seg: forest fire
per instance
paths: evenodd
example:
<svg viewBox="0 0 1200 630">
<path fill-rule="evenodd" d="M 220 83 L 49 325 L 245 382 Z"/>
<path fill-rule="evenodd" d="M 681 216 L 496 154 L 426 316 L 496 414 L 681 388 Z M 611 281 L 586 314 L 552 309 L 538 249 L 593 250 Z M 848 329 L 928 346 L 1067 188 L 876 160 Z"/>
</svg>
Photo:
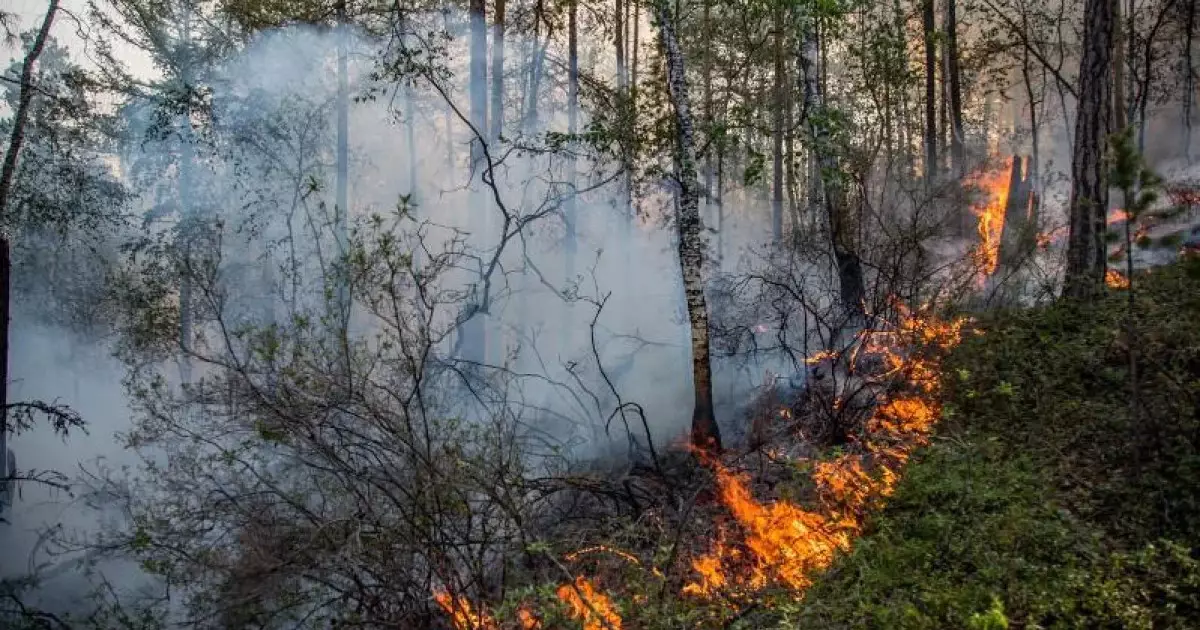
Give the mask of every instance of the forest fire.
<svg viewBox="0 0 1200 630">
<path fill-rule="evenodd" d="M 897 379 L 896 395 L 881 403 L 846 450 L 832 459 L 811 462 L 814 499 L 808 508 L 787 500 L 759 501 L 753 494 L 750 476 L 704 454 L 700 456 L 715 474 L 719 503 L 732 517 L 732 523 L 718 524 L 707 551 L 691 558 L 694 577 L 682 587 L 682 594 L 703 599 L 730 601 L 747 597 L 771 584 L 786 588 L 798 599 L 820 572 L 830 566 L 839 553 L 848 550 L 863 527 L 867 515 L 893 493 L 901 471 L 914 449 L 926 443 L 940 412 L 936 402 L 939 374 L 937 359 L 913 351 L 923 346 L 945 350 L 957 344 L 965 321 L 946 322 L 898 307 L 899 321 L 889 329 L 863 331 L 857 351 L 878 356 L 887 369 L 881 378 Z M 621 630 L 624 621 L 611 600 L 582 575 L 554 591 L 569 616 L 581 622 L 583 630 Z M 468 602 L 441 592 L 434 596 L 457 630 L 497 630 L 503 626 L 484 612 L 474 612 Z M 598 544 L 566 555 L 568 561 L 593 553 L 613 554 L 639 567 L 643 565 L 634 554 Z M 543 628 L 542 623 L 527 607 L 517 611 L 518 628 Z"/>
<path fill-rule="evenodd" d="M 998 267 L 1001 241 L 1009 192 L 1009 171 L 1003 167 L 976 174 L 968 180 L 968 184 L 978 190 L 983 197 L 973 204 L 972 210 L 979 219 L 977 229 L 979 242 L 971 257 L 979 267 L 982 277 L 990 276 Z"/>
<path fill-rule="evenodd" d="M 1105 283 L 1109 288 L 1120 289 L 1128 288 L 1130 284 L 1129 278 L 1122 273 L 1114 269 L 1107 269 L 1105 276 Z"/>
<path fill-rule="evenodd" d="M 684 586 L 685 594 L 708 598 L 720 595 L 735 596 L 757 590 L 772 582 L 785 586 L 799 595 L 810 585 L 816 574 L 830 565 L 838 552 L 847 550 L 862 527 L 866 514 L 893 491 L 900 470 L 915 447 L 925 444 L 940 410 L 923 397 L 936 393 L 938 369 L 930 360 L 902 355 L 899 349 L 925 343 L 947 348 L 957 344 L 963 322 L 946 323 L 902 312 L 902 320 L 893 332 L 870 331 L 866 351 L 882 353 L 886 362 L 902 374 L 911 395 L 902 395 L 881 405 L 847 453 L 830 460 L 815 463 L 813 477 L 819 498 L 812 510 L 781 500 L 765 505 L 754 498 L 745 475 L 733 472 L 720 463 L 713 463 L 722 504 L 730 511 L 743 537 L 737 543 L 729 528 L 720 528 L 709 552 L 693 559 L 692 566 L 698 578 Z"/>
</svg>

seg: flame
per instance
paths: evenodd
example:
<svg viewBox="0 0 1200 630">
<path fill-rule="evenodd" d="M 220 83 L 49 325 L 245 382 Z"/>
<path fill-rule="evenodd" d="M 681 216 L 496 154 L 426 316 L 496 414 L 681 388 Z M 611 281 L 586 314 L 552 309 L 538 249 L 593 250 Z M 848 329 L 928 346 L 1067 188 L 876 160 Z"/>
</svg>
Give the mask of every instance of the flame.
<svg viewBox="0 0 1200 630">
<path fill-rule="evenodd" d="M 448 615 L 455 630 L 500 630 L 500 624 L 491 616 L 484 611 L 474 612 L 470 602 L 466 598 L 453 596 L 444 590 L 436 590 L 433 595 L 436 602 Z M 521 630 L 540 630 L 542 626 L 541 622 L 527 606 L 521 606 L 517 611 L 517 619 Z"/>
<path fill-rule="evenodd" d="M 456 630 L 497 630 L 499 627 L 496 621 L 485 612 L 481 611 L 477 613 L 473 612 L 471 604 L 466 598 L 454 596 L 444 590 L 437 590 L 433 595 L 436 602 L 451 618 L 451 622 Z"/>
<path fill-rule="evenodd" d="M 800 597 L 819 573 L 830 566 L 839 553 L 848 550 L 863 527 L 868 512 L 893 493 L 902 469 L 915 448 L 926 444 L 941 409 L 936 405 L 939 370 L 937 360 L 911 351 L 916 346 L 931 346 L 946 350 L 958 344 L 966 320 L 945 321 L 920 313 L 913 313 L 897 303 L 898 321 L 890 328 L 862 331 L 856 351 L 880 356 L 889 369 L 882 378 L 900 377 L 908 388 L 879 406 L 843 455 L 812 464 L 816 500 L 810 509 L 786 500 L 763 502 L 754 497 L 748 474 L 732 470 L 706 450 L 697 451 L 702 461 L 713 469 L 721 503 L 732 516 L 733 524 L 718 526 L 708 551 L 691 559 L 694 578 L 683 586 L 683 594 L 704 598 L 744 596 L 773 584 L 783 586 Z M 568 606 L 568 615 L 582 622 L 583 630 L 621 630 L 623 622 L 611 600 L 582 575 L 556 589 L 556 596 Z M 456 630 L 499 630 L 499 624 L 484 611 L 474 613 L 468 601 L 439 590 L 434 596 L 440 606 L 448 613 Z M 585 554 L 605 552 L 642 566 L 636 555 L 599 544 L 566 555 L 569 562 Z M 542 623 L 526 606 L 517 609 L 517 621 L 524 630 L 542 629 Z M 645 595 L 634 595 L 634 602 L 646 602 Z M 653 574 L 664 577 L 656 567 Z"/>
<path fill-rule="evenodd" d="M 847 550 L 863 526 L 865 515 L 893 492 L 901 469 L 917 446 L 925 445 L 941 410 L 935 404 L 939 370 L 934 360 L 921 358 L 900 350 L 918 342 L 948 348 L 958 343 L 964 321 L 942 322 L 930 317 L 916 316 L 901 308 L 901 319 L 892 331 L 868 331 L 862 351 L 882 354 L 886 362 L 901 373 L 913 393 L 895 397 L 879 407 L 867 423 L 865 434 L 843 455 L 814 464 L 812 477 L 818 494 L 818 504 L 810 510 L 785 500 L 763 503 L 754 498 L 746 475 L 731 471 L 719 462 L 711 462 L 723 505 L 728 509 L 741 532 L 741 540 L 732 540 L 730 529 L 720 528 L 710 550 L 691 562 L 696 578 L 684 586 L 684 594 L 707 598 L 750 593 L 773 583 L 786 586 L 799 596 L 810 586 L 816 574 L 831 565 L 838 552 Z"/>
<path fill-rule="evenodd" d="M 572 617 L 583 621 L 583 630 L 622 630 L 622 619 L 613 608 L 611 601 L 602 593 L 598 592 L 586 578 L 579 576 L 574 579 L 574 585 L 566 584 L 559 586 L 556 592 L 558 598 L 570 607 L 570 613 Z"/>
<path fill-rule="evenodd" d="M 1124 221 L 1128 221 L 1130 217 L 1129 213 L 1122 209 L 1114 209 L 1109 214 L 1107 220 L 1107 224 L 1110 225 Z"/>
<path fill-rule="evenodd" d="M 984 198 L 975 203 L 972 208 L 979 220 L 977 229 L 980 241 L 971 257 L 979 267 L 983 278 L 991 275 L 998 266 L 1001 240 L 1009 192 L 1008 188 L 1010 173 L 1007 168 L 998 168 L 993 170 L 976 174 L 968 180 L 968 184 L 979 189 Z"/>
<path fill-rule="evenodd" d="M 1109 269 L 1106 271 L 1105 280 L 1106 284 L 1109 288 L 1120 289 L 1128 288 L 1131 285 L 1129 279 L 1122 273 L 1114 269 Z"/>
</svg>

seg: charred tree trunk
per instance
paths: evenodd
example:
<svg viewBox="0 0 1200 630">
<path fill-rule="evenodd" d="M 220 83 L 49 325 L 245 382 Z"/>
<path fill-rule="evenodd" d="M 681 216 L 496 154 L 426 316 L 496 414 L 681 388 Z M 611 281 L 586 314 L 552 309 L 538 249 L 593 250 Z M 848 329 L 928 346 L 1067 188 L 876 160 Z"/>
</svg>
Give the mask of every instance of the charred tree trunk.
<svg viewBox="0 0 1200 630">
<path fill-rule="evenodd" d="M 702 221 L 699 214 L 699 200 L 700 188 L 696 171 L 693 123 L 682 51 L 676 37 L 673 19 L 665 0 L 656 0 L 654 7 L 666 64 L 668 93 L 674 110 L 677 135 L 675 165 L 679 188 L 678 225 L 679 257 L 691 330 L 693 384 L 695 392 L 691 439 L 694 446 L 708 452 L 720 452 L 721 439 L 713 408 L 708 312 L 702 277 L 705 253 Z"/>
<path fill-rule="evenodd" d="M 946 66 L 949 88 L 949 110 L 951 122 L 951 143 L 950 147 L 952 172 L 954 177 L 960 178 L 966 175 L 966 162 L 961 90 L 961 74 L 957 44 L 957 33 L 956 0 L 946 0 L 945 24 L 946 34 Z"/>
<path fill-rule="evenodd" d="M 815 181 L 810 198 L 815 217 L 823 209 L 827 217 L 840 286 L 840 298 L 850 327 L 862 322 L 865 293 L 865 286 L 860 258 L 854 246 L 854 230 L 845 207 L 845 196 L 836 158 L 827 126 L 821 122 L 820 112 L 826 107 L 820 79 L 821 43 L 815 25 L 810 21 L 804 25 L 798 54 L 802 73 L 802 86 L 815 165 Z"/>
<path fill-rule="evenodd" d="M 1085 8 L 1085 26 L 1080 73 L 1079 95 L 1072 166 L 1072 185 L 1069 205 L 1070 225 L 1064 295 L 1087 300 L 1103 293 L 1106 267 L 1106 219 L 1108 200 L 1108 175 L 1105 160 L 1108 143 L 1107 125 L 1113 101 L 1111 91 L 1115 0 L 1087 0 Z"/>
<path fill-rule="evenodd" d="M 11 304 L 11 273 L 12 265 L 10 240 L 14 234 L 13 220 L 9 213 L 9 204 L 13 189 L 20 152 L 25 138 L 25 129 L 29 116 L 33 94 L 33 69 L 44 48 L 59 5 L 59 0 L 50 0 L 48 9 L 30 50 L 23 60 L 20 81 L 20 89 L 16 110 L 13 115 L 10 139 L 0 174 L 0 480 L 9 477 L 14 464 L 9 461 L 7 443 L 9 428 L 7 417 Z"/>
<path fill-rule="evenodd" d="M 922 0 L 922 17 L 924 37 L 925 77 L 925 124 L 924 135 L 925 157 L 925 178 L 927 185 L 932 185 L 937 175 L 938 154 L 937 143 L 937 112 L 936 57 L 934 0 Z"/>
</svg>

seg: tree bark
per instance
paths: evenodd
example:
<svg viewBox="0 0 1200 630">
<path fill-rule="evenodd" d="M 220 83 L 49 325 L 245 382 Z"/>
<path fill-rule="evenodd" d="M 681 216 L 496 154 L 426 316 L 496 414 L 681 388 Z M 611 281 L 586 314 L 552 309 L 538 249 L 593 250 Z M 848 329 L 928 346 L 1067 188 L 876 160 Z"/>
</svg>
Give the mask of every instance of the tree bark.
<svg viewBox="0 0 1200 630">
<path fill-rule="evenodd" d="M 841 303 L 850 326 L 861 323 L 863 315 L 865 288 L 861 263 L 854 246 L 854 230 L 848 219 L 836 156 L 833 151 L 827 126 L 818 122 L 822 118 L 818 114 L 826 107 L 820 81 L 821 43 L 815 26 L 810 19 L 804 26 L 798 56 L 800 62 L 802 86 L 815 165 L 814 184 L 811 188 L 810 201 L 815 217 L 823 208 L 828 220 L 831 241 L 839 278 Z"/>
<path fill-rule="evenodd" d="M 772 102 L 773 106 L 773 160 L 772 165 L 773 181 L 772 204 L 772 234 L 774 243 L 778 244 L 782 242 L 783 221 L 784 150 L 784 138 L 786 86 L 785 55 L 783 43 L 784 13 L 783 5 L 781 4 L 775 9 L 774 42 L 774 81 Z"/>
<path fill-rule="evenodd" d="M 1195 0 L 1186 0 L 1181 3 L 1183 8 L 1187 13 L 1184 20 L 1183 63 L 1184 78 L 1183 83 L 1183 96 L 1181 105 L 1184 131 L 1182 140 L 1186 161 L 1189 166 L 1194 162 L 1191 145 L 1192 127 L 1192 109 L 1194 104 L 1195 90 L 1194 70 L 1192 60 L 1192 41 L 1195 31 Z"/>
<path fill-rule="evenodd" d="M 578 0 L 570 0 L 568 10 L 568 90 L 567 99 L 568 133 L 573 136 L 578 133 L 579 64 L 578 53 Z M 566 163 L 568 188 L 567 197 L 564 202 L 564 213 L 566 233 L 564 239 L 564 247 L 566 278 L 568 282 L 574 275 L 575 260 L 577 248 L 576 186 L 576 161 L 571 151 Z"/>
<path fill-rule="evenodd" d="M 59 0 L 50 0 L 48 9 L 30 50 L 23 59 L 18 102 L 13 118 L 10 139 L 0 174 L 0 479 L 8 478 L 13 465 L 9 460 L 7 443 L 9 427 L 7 418 L 11 305 L 11 273 L 12 265 L 10 240 L 14 234 L 13 220 L 9 213 L 9 205 L 33 95 L 33 69 L 44 48 L 59 5 Z"/>
<path fill-rule="evenodd" d="M 474 129 L 470 143 L 470 157 L 473 180 L 480 178 L 485 167 L 483 145 L 488 136 L 487 29 L 485 0 L 469 0 L 470 38 L 469 69 L 468 75 L 471 125 Z M 477 302 L 483 298 L 476 292 L 470 299 L 475 300 L 477 309 L 461 326 L 461 333 L 464 337 L 461 346 L 468 361 L 483 363 L 487 356 L 487 335 L 484 321 L 486 314 L 482 312 L 484 305 Z M 477 235 L 485 234 L 487 221 L 487 199 L 483 191 L 481 181 L 473 181 L 471 186 L 472 209 L 468 220 Z M 485 245 L 477 240 L 480 247 Z"/>
<path fill-rule="evenodd" d="M 946 0 L 945 28 L 946 32 L 946 52 L 949 93 L 949 106 L 951 122 L 951 164 L 954 177 L 960 178 L 966 175 L 966 162 L 961 90 L 961 74 L 957 44 L 957 35 L 956 0 Z"/>
<path fill-rule="evenodd" d="M 707 452 L 719 452 L 722 446 L 719 428 L 715 419 L 712 401 L 712 378 L 710 358 L 709 320 L 702 275 L 705 253 L 702 221 L 699 214 L 700 187 L 696 171 L 693 123 L 682 51 L 676 36 L 674 22 L 665 0 L 656 0 L 655 7 L 662 47 L 665 54 L 668 93 L 674 110 L 677 135 L 675 165 L 679 188 L 678 235 L 679 258 L 691 331 L 693 383 L 695 393 L 691 439 L 694 446 Z"/>
<path fill-rule="evenodd" d="M 503 133 L 504 117 L 504 87 L 505 43 L 505 20 L 506 0 L 495 0 L 493 22 L 492 82 L 491 105 L 491 128 L 490 139 L 493 143 L 498 142 Z"/>
<path fill-rule="evenodd" d="M 1114 0 L 1087 0 L 1085 7 L 1085 27 L 1079 76 L 1080 82 L 1072 167 L 1072 185 L 1069 204 L 1070 214 L 1067 265 L 1063 295 L 1088 300 L 1104 292 L 1106 266 L 1106 219 L 1108 200 L 1108 175 L 1105 160 L 1108 143 L 1108 124 L 1113 102 L 1111 84 L 1112 74 L 1114 23 Z"/>
<path fill-rule="evenodd" d="M 936 61 L 934 0 L 922 0 L 922 15 L 924 39 L 925 71 L 925 128 L 924 133 L 925 155 L 925 178 L 927 185 L 932 185 L 937 175 L 937 110 Z"/>
<path fill-rule="evenodd" d="M 1112 71 L 1112 90 L 1111 127 L 1108 133 L 1118 133 L 1128 125 L 1128 115 L 1126 107 L 1126 69 L 1127 61 L 1126 38 L 1129 34 L 1123 29 L 1121 0 L 1112 0 L 1112 20 L 1114 32 Z"/>
</svg>

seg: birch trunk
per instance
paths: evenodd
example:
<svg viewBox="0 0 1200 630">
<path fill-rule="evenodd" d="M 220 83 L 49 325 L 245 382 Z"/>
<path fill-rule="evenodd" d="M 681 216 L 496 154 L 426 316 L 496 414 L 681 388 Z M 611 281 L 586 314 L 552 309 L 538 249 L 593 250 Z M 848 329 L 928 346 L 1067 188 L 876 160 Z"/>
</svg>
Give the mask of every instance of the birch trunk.
<svg viewBox="0 0 1200 630">
<path fill-rule="evenodd" d="M 675 166 L 679 186 L 678 225 L 678 252 L 691 331 L 692 366 L 695 397 L 691 430 L 692 445 L 709 452 L 721 451 L 721 438 L 713 412 L 708 309 L 705 298 L 702 274 L 705 252 L 702 221 L 699 215 L 699 201 L 700 187 L 697 175 L 694 141 L 694 130 L 682 50 L 676 37 L 675 26 L 665 0 L 656 0 L 654 5 L 666 66 L 668 91 L 675 116 L 677 139 Z"/>
</svg>

